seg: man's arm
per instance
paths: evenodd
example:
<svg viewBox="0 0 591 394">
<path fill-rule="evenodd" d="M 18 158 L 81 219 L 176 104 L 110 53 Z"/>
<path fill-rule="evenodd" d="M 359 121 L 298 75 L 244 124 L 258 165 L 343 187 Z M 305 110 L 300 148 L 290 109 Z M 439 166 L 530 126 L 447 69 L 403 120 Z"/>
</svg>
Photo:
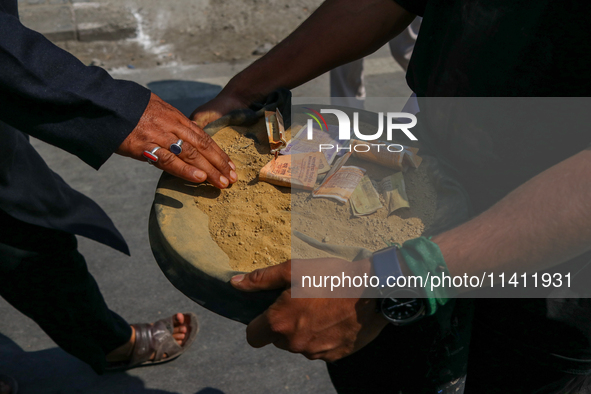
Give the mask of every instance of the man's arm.
<svg viewBox="0 0 591 394">
<path fill-rule="evenodd" d="M 525 183 L 482 214 L 460 226 L 432 238 L 440 247 L 451 274 L 462 276 L 466 274 L 479 276 L 484 272 L 534 272 L 560 264 L 591 249 L 591 150 L 587 149 L 543 172 Z M 352 353 L 371 341 L 387 323 L 375 311 L 375 303 L 367 299 L 309 299 L 291 298 L 291 261 L 280 265 L 259 270 L 232 279 L 232 284 L 240 290 L 253 291 L 285 287 L 287 288 L 275 304 L 250 324 L 247 330 L 247 340 L 256 348 L 272 343 L 283 349 L 301 353 L 312 359 L 320 358 L 327 361 L 333 361 Z M 371 265 L 368 259 L 358 262 L 357 268 L 370 275 Z M 316 265 L 339 267 L 335 259 L 325 259 Z M 340 266 L 345 267 L 347 263 L 341 260 Z"/>
<path fill-rule="evenodd" d="M 458 227 L 434 237 L 433 241 L 438 244 L 452 275 L 478 275 L 484 272 L 491 273 L 536 272 L 565 262 L 591 249 L 591 149 L 586 149 L 536 176 L 516 189 L 492 207 L 477 217 Z"/>
<path fill-rule="evenodd" d="M 143 151 L 159 146 L 164 147 L 159 152 L 160 159 L 156 166 L 190 181 L 202 182 L 206 179 L 218 187 L 228 187 L 228 180 L 235 181 L 228 158 L 204 132 L 179 112 L 139 85 L 132 82 L 112 79 L 102 68 L 85 66 L 73 56 L 54 45 L 43 36 L 23 26 L 18 19 L 0 7 L 0 119 L 18 129 L 76 155 L 94 168 L 98 168 L 115 152 L 141 160 Z M 185 141 L 183 154 L 177 157 L 165 150 L 179 138 Z"/>
<path fill-rule="evenodd" d="M 216 99 L 194 111 L 192 118 L 202 127 L 234 109 L 244 107 L 263 98 L 279 87 L 294 88 L 338 66 L 372 53 L 402 31 L 411 23 L 415 16 L 405 10 L 393 0 L 327 0 L 303 23 L 290 35 L 267 54 L 233 78 Z"/>
</svg>

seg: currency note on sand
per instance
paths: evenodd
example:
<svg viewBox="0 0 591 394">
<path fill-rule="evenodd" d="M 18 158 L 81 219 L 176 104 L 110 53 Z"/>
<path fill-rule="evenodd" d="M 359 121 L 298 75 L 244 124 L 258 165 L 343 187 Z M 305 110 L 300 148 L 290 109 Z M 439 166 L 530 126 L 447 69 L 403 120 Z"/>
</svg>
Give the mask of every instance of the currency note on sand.
<svg viewBox="0 0 591 394">
<path fill-rule="evenodd" d="M 337 147 L 340 144 L 337 138 L 338 134 L 338 127 L 334 125 L 328 125 L 328 131 L 322 131 L 313 127 L 313 139 L 308 140 L 307 135 L 307 126 L 299 126 L 300 128 L 296 135 L 289 141 L 281 153 L 286 155 L 307 152 L 315 152 L 319 151 L 319 146 L 325 147 L 322 151 L 326 157 L 326 159 L 330 165 L 338 154 Z M 341 145 L 346 146 L 348 145 L 348 140 L 346 144 L 341 143 Z M 292 130 L 296 130 L 294 127 Z"/>
<path fill-rule="evenodd" d="M 275 153 L 277 156 L 277 152 L 278 152 L 286 146 L 285 135 L 285 130 L 284 126 L 283 117 L 278 109 L 275 111 L 265 111 L 265 119 L 268 138 L 271 150 L 271 153 Z"/>
<path fill-rule="evenodd" d="M 367 176 L 363 176 L 363 177 L 351 196 L 349 200 L 352 210 L 354 216 L 362 216 L 371 214 L 383 207 L 380 201 L 379 195 L 372 184 L 371 179 Z"/>
<path fill-rule="evenodd" d="M 314 190 L 314 193 L 331 178 L 347 161 L 351 156 L 352 154 L 349 152 L 340 157 L 330 169 L 324 178 L 321 184 L 317 186 Z"/>
<path fill-rule="evenodd" d="M 260 170 L 259 179 L 275 185 L 302 189 L 307 190 L 311 190 L 315 184 L 318 173 L 319 167 L 329 167 L 323 154 L 318 151 L 313 153 L 307 153 L 284 156 L 279 156 L 268 163 Z"/>
<path fill-rule="evenodd" d="M 315 197 L 319 197 L 332 198 L 342 202 L 347 202 L 364 175 L 365 169 L 353 166 L 341 166 L 337 171 L 332 174 L 329 174 L 318 189 L 314 190 L 313 195 Z"/>
<path fill-rule="evenodd" d="M 387 177 L 380 182 L 380 186 L 388 207 L 388 215 L 397 210 L 403 208 L 408 208 L 410 207 L 405 187 L 403 173 L 399 172 L 395 174 Z"/>
</svg>

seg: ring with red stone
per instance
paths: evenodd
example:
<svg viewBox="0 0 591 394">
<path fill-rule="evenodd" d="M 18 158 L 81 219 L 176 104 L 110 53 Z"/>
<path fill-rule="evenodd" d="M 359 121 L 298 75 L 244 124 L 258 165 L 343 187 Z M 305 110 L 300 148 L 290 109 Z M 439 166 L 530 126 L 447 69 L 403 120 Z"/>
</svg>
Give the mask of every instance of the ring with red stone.
<svg viewBox="0 0 591 394">
<path fill-rule="evenodd" d="M 147 150 L 143 152 L 143 155 L 147 160 L 149 164 L 153 164 L 157 162 L 159 159 L 159 158 L 155 153 L 156 151 L 160 149 L 160 147 L 156 147 L 151 151 L 147 151 Z"/>
</svg>

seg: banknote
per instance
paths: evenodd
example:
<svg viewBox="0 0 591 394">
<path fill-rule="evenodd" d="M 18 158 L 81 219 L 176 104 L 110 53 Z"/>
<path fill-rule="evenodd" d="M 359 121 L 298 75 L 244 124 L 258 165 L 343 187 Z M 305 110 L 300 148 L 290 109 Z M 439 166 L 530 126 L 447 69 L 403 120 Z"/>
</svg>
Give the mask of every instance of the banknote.
<svg viewBox="0 0 591 394">
<path fill-rule="evenodd" d="M 410 206 L 406 192 L 404 178 L 401 171 L 383 179 L 380 183 L 380 187 L 388 208 L 388 215 L 401 208 L 409 208 Z"/>
<path fill-rule="evenodd" d="M 367 176 L 363 176 L 363 177 L 351 196 L 349 200 L 351 207 L 354 216 L 362 216 L 371 214 L 383 207 L 380 201 L 379 195 L 372 183 L 371 179 Z"/>
<path fill-rule="evenodd" d="M 333 176 L 347 161 L 352 155 L 351 153 L 346 153 L 346 154 L 340 157 L 332 166 L 328 172 L 324 177 L 322 181 L 314 190 L 315 191 L 317 190 Z"/>
<path fill-rule="evenodd" d="M 332 198 L 342 202 L 347 202 L 351 196 L 364 175 L 365 169 L 353 166 L 341 166 L 333 173 L 329 172 L 322 184 L 318 188 L 313 191 L 313 197 L 319 197 Z"/>
<path fill-rule="evenodd" d="M 321 145 L 324 147 L 328 147 L 332 146 L 332 148 L 323 148 L 322 151 L 330 165 L 338 154 L 337 147 L 340 145 L 347 148 L 349 140 L 345 145 L 342 141 L 337 141 L 338 131 L 338 126 L 332 125 L 328 125 L 328 130 L 324 131 L 316 128 L 313 129 L 313 139 L 308 140 L 307 135 L 308 126 L 302 126 L 287 144 L 281 153 L 286 155 L 307 152 L 318 152 Z"/>
<path fill-rule="evenodd" d="M 271 153 L 277 154 L 281 149 L 285 148 L 286 144 L 285 135 L 285 129 L 282 115 L 278 109 L 275 111 L 265 111 L 265 120 L 268 138 L 271 150 Z"/>
<path fill-rule="evenodd" d="M 259 180 L 280 186 L 297 188 L 307 190 L 312 190 L 316 182 L 318 171 L 320 167 L 329 167 L 323 154 L 319 152 L 313 153 L 307 153 L 283 156 L 283 155 L 274 158 L 261 169 L 259 175 Z"/>
</svg>

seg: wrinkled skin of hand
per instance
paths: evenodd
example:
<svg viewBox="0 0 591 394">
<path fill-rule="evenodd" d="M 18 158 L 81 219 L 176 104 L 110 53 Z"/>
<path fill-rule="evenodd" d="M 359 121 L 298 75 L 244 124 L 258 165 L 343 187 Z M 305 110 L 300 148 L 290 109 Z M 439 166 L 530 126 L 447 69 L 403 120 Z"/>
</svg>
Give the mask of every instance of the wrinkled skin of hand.
<svg viewBox="0 0 591 394">
<path fill-rule="evenodd" d="M 230 159 L 208 135 L 192 121 L 187 118 L 179 111 L 161 99 L 156 94 L 152 94 L 148 105 L 137 126 L 123 142 L 116 153 L 142 161 L 146 161 L 143 155 L 144 150 L 150 151 L 158 146 L 162 148 L 155 152 L 159 159 L 155 166 L 173 175 L 184 179 L 188 181 L 200 183 L 206 180 L 218 188 L 224 188 L 235 182 L 237 178 L 234 165 Z M 172 154 L 169 150 L 170 145 L 178 141 L 179 139 L 183 139 L 182 152 L 179 156 Z"/>
<path fill-rule="evenodd" d="M 320 359 L 328 362 L 332 362 L 351 354 L 365 346 L 378 336 L 382 329 L 388 324 L 382 314 L 376 312 L 376 300 L 365 298 L 292 298 L 291 277 L 291 260 L 278 265 L 256 270 L 248 274 L 235 276 L 231 282 L 233 286 L 242 291 L 255 291 L 285 288 L 282 294 L 269 309 L 252 321 L 247 328 L 247 341 L 252 347 L 259 348 L 272 343 L 277 347 L 295 353 L 301 353 L 310 360 Z M 307 261 L 322 266 L 337 266 L 350 263 L 340 259 L 328 258 Z M 370 261 L 364 262 L 366 268 Z"/>
</svg>

